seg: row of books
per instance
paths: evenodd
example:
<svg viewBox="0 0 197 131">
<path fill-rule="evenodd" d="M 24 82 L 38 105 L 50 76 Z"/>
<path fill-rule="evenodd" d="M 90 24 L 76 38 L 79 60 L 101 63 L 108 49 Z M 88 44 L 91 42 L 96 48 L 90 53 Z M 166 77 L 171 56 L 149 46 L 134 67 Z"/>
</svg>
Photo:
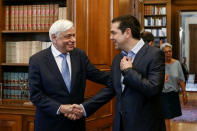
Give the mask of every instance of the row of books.
<svg viewBox="0 0 197 131">
<path fill-rule="evenodd" d="M 167 38 L 160 38 L 156 37 L 154 40 L 155 42 L 155 46 L 160 47 L 163 43 L 167 42 Z"/>
<path fill-rule="evenodd" d="M 55 21 L 59 19 L 66 19 L 67 17 L 67 7 L 59 7 L 59 5 L 57 4 L 47 4 L 45 5 L 17 5 L 5 6 L 5 30 L 40 30 L 49 29 L 50 25 Z"/>
<path fill-rule="evenodd" d="M 29 60 L 30 56 L 31 56 L 36 53 L 40 51 L 49 47 L 52 43 L 50 42 L 34 41 L 19 41 L 15 42 L 7 41 L 6 44 L 6 63 L 29 63 Z"/>
<path fill-rule="evenodd" d="M 3 75 L 3 98 L 8 99 L 20 99 L 27 100 L 29 99 L 29 95 L 28 80 L 28 73 L 24 72 L 4 72 Z"/>
<path fill-rule="evenodd" d="M 166 7 L 165 6 L 157 5 L 147 5 L 145 6 L 144 7 L 144 15 L 166 15 Z"/>
<path fill-rule="evenodd" d="M 166 17 L 159 18 L 147 17 L 148 18 L 144 18 L 144 26 L 166 26 Z"/>
<path fill-rule="evenodd" d="M 154 36 L 155 37 L 166 37 L 167 35 L 166 28 L 163 28 L 159 29 L 145 29 L 145 31 L 152 32 L 152 33 Z"/>
</svg>

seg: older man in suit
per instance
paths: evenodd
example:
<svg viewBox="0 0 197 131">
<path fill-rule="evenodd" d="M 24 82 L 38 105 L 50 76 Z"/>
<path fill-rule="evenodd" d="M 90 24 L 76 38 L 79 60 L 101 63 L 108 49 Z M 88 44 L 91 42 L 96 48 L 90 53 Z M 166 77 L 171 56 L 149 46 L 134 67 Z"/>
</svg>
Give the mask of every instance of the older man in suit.
<svg viewBox="0 0 197 131">
<path fill-rule="evenodd" d="M 34 55 L 30 58 L 29 73 L 29 79 L 30 97 L 31 101 L 35 104 L 36 108 L 35 121 L 35 131 L 85 131 L 85 119 L 83 118 L 73 121 L 66 118 L 63 114 L 71 112 L 74 108 L 69 104 L 78 103 L 82 103 L 84 100 L 84 95 L 86 83 L 86 79 L 87 79 L 104 84 L 106 84 L 108 79 L 109 75 L 96 69 L 90 62 L 84 51 L 79 49 L 75 48 L 75 41 L 76 43 L 75 34 L 75 30 L 71 21 L 65 20 L 57 20 L 51 27 L 49 31 L 49 36 L 53 44 L 48 48 Z"/>
<path fill-rule="evenodd" d="M 106 89 L 104 88 L 97 94 L 94 97 L 83 103 L 84 111 L 86 114 L 88 116 L 95 112 L 96 110 L 108 101 L 114 96 L 117 95 L 116 104 L 116 111 L 114 121 L 113 131 L 160 131 L 165 130 L 165 125 L 164 120 L 162 116 L 161 103 L 161 93 L 163 86 L 164 82 L 165 68 L 165 58 L 163 52 L 157 48 L 150 46 L 143 41 L 140 37 L 140 25 L 137 19 L 130 15 L 124 15 L 116 18 L 112 20 L 111 31 L 111 39 L 114 43 L 116 49 L 120 49 L 123 51 L 115 57 L 112 64 L 111 75 L 111 81 Z M 82 110 L 82 106 L 78 106 L 79 109 Z"/>
</svg>

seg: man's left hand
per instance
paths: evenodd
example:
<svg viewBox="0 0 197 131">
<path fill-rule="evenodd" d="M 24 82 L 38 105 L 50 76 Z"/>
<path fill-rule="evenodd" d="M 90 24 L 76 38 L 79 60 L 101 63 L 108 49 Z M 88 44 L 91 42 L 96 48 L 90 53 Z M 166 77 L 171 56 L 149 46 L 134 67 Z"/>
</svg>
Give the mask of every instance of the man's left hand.
<svg viewBox="0 0 197 131">
<path fill-rule="evenodd" d="M 132 68 L 133 67 L 132 62 L 132 58 L 128 58 L 125 56 L 121 59 L 120 66 L 121 71 L 122 71 L 128 68 Z"/>
</svg>

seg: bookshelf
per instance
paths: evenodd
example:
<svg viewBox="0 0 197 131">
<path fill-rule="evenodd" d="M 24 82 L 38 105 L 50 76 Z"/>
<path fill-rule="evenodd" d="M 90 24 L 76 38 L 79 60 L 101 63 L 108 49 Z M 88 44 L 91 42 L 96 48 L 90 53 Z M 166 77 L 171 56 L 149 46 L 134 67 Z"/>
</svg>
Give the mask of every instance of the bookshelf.
<svg viewBox="0 0 197 131">
<path fill-rule="evenodd" d="M 1 35 L 0 42 L 1 50 L 0 48 L 1 54 L 0 67 L 0 83 L 2 83 L 2 93 L 1 99 L 29 100 L 28 87 L 28 67 L 29 57 L 38 52 L 50 46 L 51 44 L 48 34 L 49 29 L 51 24 L 55 21 L 59 19 L 63 19 L 68 18 L 69 14 L 67 5 L 69 5 L 69 1 L 63 0 L 58 0 L 54 1 L 50 0 L 11 0 L 13 1 L 7 0 L 1 0 L 1 12 L 2 12 L 1 16 L 3 21 L 1 23 Z M 23 95 L 26 91 L 25 96 Z"/>
<path fill-rule="evenodd" d="M 116 52 L 115 53 L 112 43 L 110 46 L 110 20 L 114 17 L 119 15 L 119 0 L 103 0 L 105 1 L 97 0 L 58 0 L 0 0 L 0 33 L 1 31 L 0 40 L 0 83 L 3 83 L 3 76 L 4 72 L 12 72 L 10 73 L 19 72 L 26 73 L 28 70 L 28 63 L 22 63 L 6 62 L 6 42 L 35 41 L 49 42 L 48 30 L 40 28 L 32 29 L 14 29 L 10 30 L 10 25 L 11 21 L 9 20 L 11 16 L 8 17 L 8 27 L 5 21 L 6 6 L 33 5 L 57 4 L 61 7 L 67 7 L 67 18 L 73 21 L 76 28 L 76 33 L 77 47 L 83 49 L 88 55 L 90 59 L 99 69 L 104 70 L 109 70 L 112 58 Z M 4 131 L 33 131 L 34 123 L 35 106 L 29 104 L 27 105 L 23 103 L 29 100 L 17 99 L 8 99 L 3 98 L 0 102 L 0 129 Z M 113 123 L 114 109 L 115 105 L 115 101 L 112 101 L 104 106 L 86 121 L 87 130 L 100 130 L 111 131 Z M 98 92 L 103 86 L 87 81 L 87 85 L 86 89 L 85 98 L 89 98 Z M 95 51 L 99 53 L 95 57 Z"/>
<path fill-rule="evenodd" d="M 171 18 L 170 11 L 170 0 L 144 0 L 143 7 L 143 15 L 142 20 L 143 30 L 145 31 L 152 32 L 155 38 L 155 45 L 159 47 L 162 43 L 166 42 L 170 42 L 170 29 L 171 25 L 170 16 Z"/>
<path fill-rule="evenodd" d="M 49 28 L 52 23 L 58 19 L 69 18 L 66 16 L 71 16 L 68 12 L 72 9 L 68 9 L 70 4 L 71 0 L 55 0 L 57 1 L 49 0 L 0 0 L 0 15 L 1 19 L 0 24 L 0 81 L 1 88 L 0 103 L 0 129 L 6 131 L 10 130 L 15 131 L 34 131 L 34 122 L 35 106 L 29 101 L 28 76 L 29 57 L 39 51 L 50 46 L 48 32 Z"/>
</svg>

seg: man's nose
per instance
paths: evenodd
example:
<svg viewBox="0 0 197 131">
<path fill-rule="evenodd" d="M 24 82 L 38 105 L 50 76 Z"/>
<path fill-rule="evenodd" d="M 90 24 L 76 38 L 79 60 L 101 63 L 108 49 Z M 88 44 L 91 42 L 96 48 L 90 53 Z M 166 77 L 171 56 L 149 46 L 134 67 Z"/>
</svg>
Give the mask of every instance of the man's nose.
<svg viewBox="0 0 197 131">
<path fill-rule="evenodd" d="M 72 42 L 75 42 L 76 41 L 76 37 L 74 36 L 72 36 L 71 39 Z"/>
</svg>

